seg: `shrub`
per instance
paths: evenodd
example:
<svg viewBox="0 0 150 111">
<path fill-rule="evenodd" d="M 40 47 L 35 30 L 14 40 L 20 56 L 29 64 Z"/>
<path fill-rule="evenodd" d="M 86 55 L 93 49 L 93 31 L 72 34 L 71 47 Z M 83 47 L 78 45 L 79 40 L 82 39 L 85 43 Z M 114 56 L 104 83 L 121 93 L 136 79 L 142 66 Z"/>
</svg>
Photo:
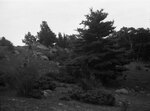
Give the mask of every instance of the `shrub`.
<svg viewBox="0 0 150 111">
<path fill-rule="evenodd" d="M 57 87 L 56 86 L 53 81 L 54 80 L 49 77 L 43 76 L 41 77 L 35 82 L 34 87 L 35 89 L 46 90 L 48 89 L 53 90 Z"/>
<path fill-rule="evenodd" d="M 54 66 L 55 70 L 57 68 L 53 65 L 49 64 L 48 65 L 49 61 L 43 61 L 39 59 L 34 57 L 32 52 L 24 49 L 21 49 L 20 53 L 19 55 L 9 54 L 9 61 L 4 60 L 0 60 L 0 71 L 3 72 L 3 78 L 0 77 L 4 82 L 3 83 L 9 87 L 7 88 L 12 88 L 16 90 L 18 95 L 28 97 L 33 97 L 40 98 L 42 95 L 41 90 L 47 87 L 48 84 L 51 84 L 51 85 L 48 86 L 52 89 L 52 85 L 54 87 L 48 80 L 45 80 L 45 83 L 42 83 L 42 86 L 39 88 L 35 88 L 36 84 L 37 86 L 37 82 L 39 79 L 41 74 L 44 73 L 45 73 L 45 69 L 50 71 L 49 66 L 52 70 Z"/>
<path fill-rule="evenodd" d="M 41 91 L 38 89 L 34 89 L 34 86 L 35 82 L 39 77 L 38 73 L 34 65 L 32 64 L 27 65 L 29 66 L 19 69 L 18 68 L 17 81 L 18 84 L 16 88 L 17 90 L 17 94 L 21 96 L 29 97 L 33 97 L 40 98 L 42 95 Z"/>
<path fill-rule="evenodd" d="M 82 102 L 94 104 L 103 105 L 108 105 L 112 106 L 115 105 L 115 97 L 111 94 L 102 90 L 91 90 L 85 91 L 81 89 L 76 89 L 78 90 L 74 90 L 71 95 L 71 98 Z"/>
<path fill-rule="evenodd" d="M 72 76 L 67 72 L 66 71 L 65 67 L 61 66 L 63 67 L 59 67 L 58 71 L 59 70 L 58 72 L 50 72 L 45 74 L 45 76 L 52 78 L 55 80 L 62 82 L 69 83 L 75 83 L 75 78 Z"/>
</svg>

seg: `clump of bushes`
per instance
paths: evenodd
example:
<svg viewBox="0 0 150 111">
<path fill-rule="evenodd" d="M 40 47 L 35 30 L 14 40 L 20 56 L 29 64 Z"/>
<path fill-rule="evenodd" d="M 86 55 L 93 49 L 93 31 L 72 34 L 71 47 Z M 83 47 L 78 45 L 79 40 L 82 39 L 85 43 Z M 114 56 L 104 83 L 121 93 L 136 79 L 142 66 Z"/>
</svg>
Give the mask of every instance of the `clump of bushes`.
<svg viewBox="0 0 150 111">
<path fill-rule="evenodd" d="M 115 105 L 115 97 L 111 94 L 105 91 L 101 90 L 88 90 L 86 91 L 79 88 L 80 89 L 73 90 L 70 97 L 75 100 L 81 101 L 82 102 L 94 104 L 101 105 L 108 105 L 112 106 Z"/>
<path fill-rule="evenodd" d="M 37 99 L 42 98 L 43 94 L 43 90 L 47 90 L 48 89 L 53 90 L 57 87 L 56 86 L 52 81 L 54 81 L 49 77 L 43 76 L 39 77 L 41 76 L 39 75 L 36 67 L 32 64 L 28 64 L 28 65 L 19 71 L 18 79 L 18 83 L 19 83 L 17 86 L 17 94 L 21 96 L 28 97 L 39 98 Z"/>
<path fill-rule="evenodd" d="M 66 71 L 65 67 L 64 66 L 60 66 L 62 67 L 59 67 L 59 72 L 58 73 L 52 72 L 46 73 L 45 76 L 48 77 L 53 78 L 53 80 L 56 80 L 60 82 L 69 83 L 75 83 L 76 81 L 76 79 L 67 72 Z"/>
<path fill-rule="evenodd" d="M 56 86 L 53 81 L 53 79 L 49 77 L 44 76 L 42 77 L 41 77 L 35 82 L 34 87 L 35 89 L 46 90 L 48 89 L 53 90 L 57 87 Z"/>
<path fill-rule="evenodd" d="M 47 65 L 45 62 L 41 64 L 43 65 L 41 66 L 40 62 L 37 58 L 33 57 L 33 56 L 32 52 L 31 52 L 24 50 L 23 51 L 21 54 L 17 55 L 10 55 L 9 53 L 9 61 L 4 60 L 0 60 L 0 71 L 5 73 L 0 74 L 0 80 L 2 80 L 2 82 L 0 82 L 0 84 L 6 86 L 6 88 L 10 88 L 16 90 L 17 94 L 17 95 L 27 97 L 41 98 L 43 95 L 42 90 L 48 89 L 52 89 L 51 90 L 55 88 L 55 85 L 49 79 L 40 77 L 41 76 L 40 69 L 44 69 L 43 68 L 45 64 Z M 50 66 L 46 66 L 48 67 Z"/>
<path fill-rule="evenodd" d="M 30 97 L 41 98 L 42 96 L 42 91 L 41 93 L 40 89 L 36 89 L 35 90 L 34 85 L 36 81 L 39 77 L 36 67 L 32 64 L 28 64 L 27 66 L 22 68 L 18 69 L 18 74 L 16 74 L 17 79 L 17 83 L 18 83 L 16 87 L 17 93 L 17 94 L 21 96 Z"/>
</svg>

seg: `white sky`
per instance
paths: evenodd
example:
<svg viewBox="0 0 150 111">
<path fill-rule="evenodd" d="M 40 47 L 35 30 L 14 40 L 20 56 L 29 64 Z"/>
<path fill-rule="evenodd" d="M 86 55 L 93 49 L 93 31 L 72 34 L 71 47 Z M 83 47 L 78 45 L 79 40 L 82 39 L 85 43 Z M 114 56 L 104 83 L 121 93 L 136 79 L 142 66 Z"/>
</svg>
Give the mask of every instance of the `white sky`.
<svg viewBox="0 0 150 111">
<path fill-rule="evenodd" d="M 15 45 L 23 45 L 22 42 L 22 38 L 23 40 L 25 34 L 29 31 L 34 35 L 40 30 L 40 25 L 43 21 L 47 21 L 49 26 L 52 30 L 54 33 L 63 32 L 61 33 L 72 34 L 77 32 L 73 30 L 78 28 L 80 22 L 86 18 L 83 16 L 89 13 L 89 8 L 93 7 L 94 10 L 99 9 L 99 10 L 103 8 L 105 13 L 106 12 L 109 14 L 107 19 L 110 20 L 114 20 L 114 24 L 117 28 L 115 29 L 119 29 L 124 26 L 129 27 L 133 27 L 137 28 L 139 27 L 150 28 L 150 0 L 0 0 L 0 37 L 4 36 L 5 37 L 9 40 Z"/>
</svg>

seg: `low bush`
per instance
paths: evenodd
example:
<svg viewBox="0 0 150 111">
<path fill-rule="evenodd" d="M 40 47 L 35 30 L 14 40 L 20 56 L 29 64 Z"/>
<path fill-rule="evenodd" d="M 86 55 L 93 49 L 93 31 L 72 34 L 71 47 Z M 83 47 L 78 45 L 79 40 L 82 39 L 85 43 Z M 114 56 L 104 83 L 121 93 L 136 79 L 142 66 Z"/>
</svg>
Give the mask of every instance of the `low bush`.
<svg viewBox="0 0 150 111">
<path fill-rule="evenodd" d="M 45 76 L 52 78 L 55 80 L 66 83 L 75 83 L 76 81 L 74 77 L 67 73 L 65 67 L 61 66 L 63 67 L 59 67 L 59 73 L 55 73 L 53 72 L 54 73 L 50 72 L 45 74 Z"/>
<path fill-rule="evenodd" d="M 105 91 L 101 90 L 90 90 L 86 91 L 81 89 L 77 89 L 73 91 L 71 95 L 71 98 L 82 102 L 94 104 L 101 105 L 108 105 L 112 106 L 115 105 L 115 97 L 111 94 Z"/>
<path fill-rule="evenodd" d="M 57 87 L 56 86 L 53 81 L 53 79 L 49 77 L 44 76 L 42 77 L 41 77 L 36 81 L 34 85 L 34 89 L 47 90 L 48 89 L 53 90 Z"/>
<path fill-rule="evenodd" d="M 17 80 L 18 86 L 17 84 L 16 91 L 17 89 L 17 94 L 21 96 L 30 97 L 40 98 L 42 95 L 41 91 L 38 89 L 34 89 L 34 85 L 36 81 L 39 77 L 38 73 L 36 69 L 33 64 L 29 64 L 28 66 L 20 69 L 18 69 Z"/>
</svg>

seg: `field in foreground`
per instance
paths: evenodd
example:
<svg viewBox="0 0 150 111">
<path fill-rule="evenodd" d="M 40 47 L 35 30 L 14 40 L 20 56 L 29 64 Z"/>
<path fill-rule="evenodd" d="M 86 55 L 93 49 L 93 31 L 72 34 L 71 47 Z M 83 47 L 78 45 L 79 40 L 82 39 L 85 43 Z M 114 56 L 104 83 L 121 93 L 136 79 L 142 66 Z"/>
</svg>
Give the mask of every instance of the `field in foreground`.
<svg viewBox="0 0 150 111">
<path fill-rule="evenodd" d="M 0 100 L 0 111 L 123 111 L 122 108 L 124 107 L 116 105 L 112 107 L 108 106 L 93 105 L 79 102 L 75 101 L 67 101 L 59 100 L 59 94 L 58 96 L 56 91 L 55 93 L 55 91 L 51 94 L 54 95 L 47 98 L 39 99 L 27 98 L 17 97 L 12 93 L 10 91 L 6 93 L 1 91 Z M 150 96 L 142 94 L 136 94 L 136 95 L 132 93 L 132 94 L 125 95 L 119 94 L 115 94 L 116 97 L 118 101 L 127 100 L 128 100 L 129 104 L 128 109 L 127 111 L 150 111 Z"/>
<path fill-rule="evenodd" d="M 112 107 L 108 106 L 94 105 L 71 100 L 69 101 L 60 100 L 59 98 L 62 96 L 57 90 L 55 90 L 51 93 L 49 97 L 40 99 L 27 98 L 19 97 L 16 96 L 14 91 L 6 90 L 0 90 L 0 111 L 146 111 L 150 111 L 150 85 L 150 75 L 149 70 L 147 71 L 143 65 L 135 63 L 133 63 L 129 65 L 128 66 L 130 70 L 126 72 L 128 74 L 127 79 L 127 81 L 124 81 L 121 88 L 125 88 L 130 92 L 127 94 L 121 94 L 115 93 L 116 88 L 110 89 L 113 94 L 115 95 L 117 102 L 127 100 L 129 104 L 127 108 L 127 110 L 123 110 L 125 109 L 122 105 L 118 105 L 118 104 Z M 140 67 L 139 69 L 139 65 L 141 65 Z"/>
</svg>

